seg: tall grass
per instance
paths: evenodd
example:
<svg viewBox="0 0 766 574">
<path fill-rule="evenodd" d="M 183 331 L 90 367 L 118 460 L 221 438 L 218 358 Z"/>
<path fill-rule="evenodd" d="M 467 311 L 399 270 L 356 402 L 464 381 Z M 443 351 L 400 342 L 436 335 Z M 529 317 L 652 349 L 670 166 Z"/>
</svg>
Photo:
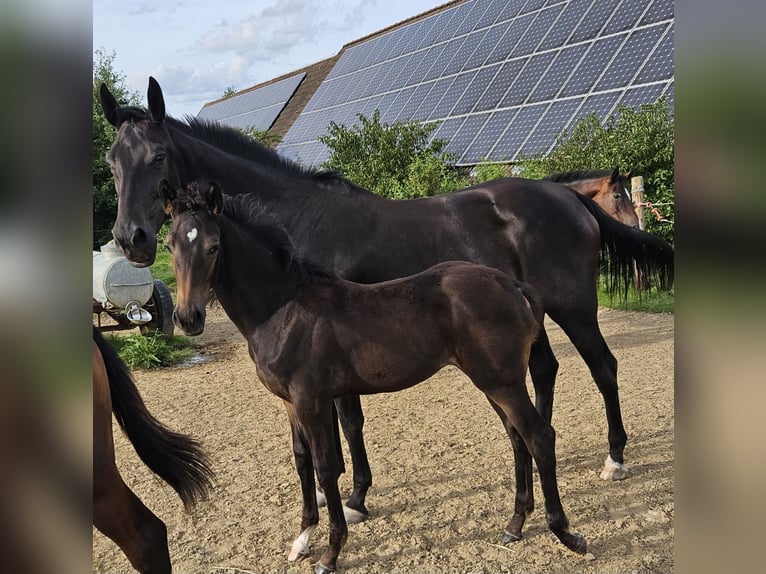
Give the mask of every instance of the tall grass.
<svg viewBox="0 0 766 574">
<path fill-rule="evenodd" d="M 190 342 L 188 338 L 181 336 L 175 336 L 168 338 L 161 334 L 157 334 L 149 336 L 144 336 L 137 333 L 125 336 L 105 334 L 105 338 L 116 350 L 125 363 L 132 369 L 150 369 L 171 366 L 179 363 L 191 357 L 193 352 L 189 346 Z"/>
<path fill-rule="evenodd" d="M 621 310 L 625 310 L 652 313 L 674 313 L 674 291 L 660 291 L 653 289 L 647 292 L 638 293 L 635 289 L 629 288 L 627 299 L 624 299 L 620 296 L 611 297 L 603 285 L 599 285 L 598 298 L 599 306 Z"/>
<path fill-rule="evenodd" d="M 176 280 L 173 273 L 171 257 L 169 252 L 164 248 L 164 243 L 169 227 L 167 221 L 158 233 L 156 258 L 154 263 L 150 266 L 150 270 L 154 278 L 161 280 L 167 285 L 172 294 L 175 294 L 176 288 Z"/>
</svg>

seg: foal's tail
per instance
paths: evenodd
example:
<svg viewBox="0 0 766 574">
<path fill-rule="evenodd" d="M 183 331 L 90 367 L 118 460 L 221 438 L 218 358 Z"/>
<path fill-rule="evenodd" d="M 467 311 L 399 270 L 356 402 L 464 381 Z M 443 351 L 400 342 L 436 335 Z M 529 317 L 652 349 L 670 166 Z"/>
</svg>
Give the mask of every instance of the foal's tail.
<svg viewBox="0 0 766 574">
<path fill-rule="evenodd" d="M 93 337 L 103 357 L 108 377 L 113 413 L 118 423 L 133 445 L 141 460 L 156 474 L 171 486 L 178 494 L 188 511 L 200 500 L 205 499 L 213 483 L 214 474 L 210 467 L 209 459 L 198 441 L 189 436 L 174 432 L 153 417 L 146 407 L 127 367 L 112 347 L 104 339 L 100 332 L 94 326 Z"/>
<path fill-rule="evenodd" d="M 669 289 L 673 286 L 674 266 L 674 252 L 671 245 L 659 237 L 617 221 L 602 210 L 598 204 L 588 197 L 571 191 L 596 220 L 600 228 L 601 246 L 601 271 L 607 282 L 607 288 L 610 294 L 620 293 L 626 298 L 629 285 L 635 285 L 644 291 L 656 286 L 663 291 Z M 636 275 L 640 278 L 637 282 Z"/>
</svg>

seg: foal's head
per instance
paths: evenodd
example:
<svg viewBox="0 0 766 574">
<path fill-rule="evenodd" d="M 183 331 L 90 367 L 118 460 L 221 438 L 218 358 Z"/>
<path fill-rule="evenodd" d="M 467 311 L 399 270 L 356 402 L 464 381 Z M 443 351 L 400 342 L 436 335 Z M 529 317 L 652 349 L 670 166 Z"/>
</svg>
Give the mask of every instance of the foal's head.
<svg viewBox="0 0 766 574">
<path fill-rule="evenodd" d="M 219 217 L 223 209 L 223 197 L 220 187 L 213 181 L 204 189 L 200 189 L 196 182 L 176 192 L 165 182 L 160 188 L 166 211 L 173 219 L 166 241 L 166 246 L 172 255 L 173 267 L 177 282 L 177 302 L 173 316 L 175 324 L 188 335 L 198 335 L 204 330 L 206 307 L 212 295 L 212 288 L 216 275 L 220 250 L 220 228 Z"/>
</svg>

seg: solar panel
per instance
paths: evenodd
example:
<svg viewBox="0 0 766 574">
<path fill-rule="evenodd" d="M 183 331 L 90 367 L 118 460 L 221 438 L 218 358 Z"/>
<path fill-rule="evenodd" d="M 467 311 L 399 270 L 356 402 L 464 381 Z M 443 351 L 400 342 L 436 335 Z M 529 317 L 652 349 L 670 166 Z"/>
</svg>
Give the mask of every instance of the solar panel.
<svg viewBox="0 0 766 574">
<path fill-rule="evenodd" d="M 440 122 L 433 136 L 450 140 L 448 149 L 459 157 L 458 163 L 469 165 L 483 159 L 512 161 L 522 154 L 548 153 L 555 147 L 556 135 L 590 112 L 604 120 L 615 111 L 617 103 L 634 106 L 655 101 L 663 92 L 673 96 L 673 41 L 674 23 L 673 0 L 469 0 L 448 5 L 439 11 L 346 48 L 277 149 L 285 156 L 321 164 L 329 152 L 317 139 L 332 121 L 354 125 L 357 112 L 369 116 L 379 108 L 383 122 L 416 120 Z"/>
<path fill-rule="evenodd" d="M 272 83 L 257 89 L 238 94 L 205 107 L 198 113 L 197 118 L 217 121 L 235 127 L 244 129 L 251 128 L 256 128 L 260 130 L 268 130 L 293 94 L 306 74 L 301 73 L 277 82 Z"/>
</svg>

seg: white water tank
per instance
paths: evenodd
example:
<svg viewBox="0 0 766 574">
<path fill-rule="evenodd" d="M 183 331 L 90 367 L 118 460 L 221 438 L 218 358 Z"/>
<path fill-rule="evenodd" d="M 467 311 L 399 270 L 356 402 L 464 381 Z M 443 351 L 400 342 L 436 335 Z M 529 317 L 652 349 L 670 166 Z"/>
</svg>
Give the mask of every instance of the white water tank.
<svg viewBox="0 0 766 574">
<path fill-rule="evenodd" d="M 154 281 L 149 268 L 139 268 L 132 266 L 115 245 L 113 241 L 102 246 L 100 251 L 93 251 L 93 299 L 99 302 L 106 308 L 114 307 L 124 309 L 130 302 L 135 302 L 142 306 L 151 298 L 154 287 Z"/>
</svg>

